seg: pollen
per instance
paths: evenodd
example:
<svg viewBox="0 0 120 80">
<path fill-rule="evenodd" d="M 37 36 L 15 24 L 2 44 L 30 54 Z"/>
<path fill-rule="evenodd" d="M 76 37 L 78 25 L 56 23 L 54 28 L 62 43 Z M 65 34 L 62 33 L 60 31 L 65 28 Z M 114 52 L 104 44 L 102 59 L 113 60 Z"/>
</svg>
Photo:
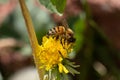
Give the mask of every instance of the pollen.
<svg viewBox="0 0 120 80">
<path fill-rule="evenodd" d="M 36 56 L 39 62 L 39 64 L 43 64 L 39 66 L 39 68 L 43 68 L 47 71 L 51 70 L 49 69 L 55 69 L 53 68 L 58 67 L 58 69 L 60 73 L 65 72 L 63 73 L 68 73 L 68 71 L 62 63 L 62 62 L 65 58 L 69 58 L 68 57 L 69 52 L 72 50 L 70 43 L 69 46 L 66 41 L 64 45 L 62 43 L 61 45 L 61 40 L 59 39 L 56 40 L 55 38 L 51 37 L 47 38 L 49 37 L 44 36 L 42 40 L 42 45 L 39 46 L 39 51 L 36 55 L 38 56 Z"/>
</svg>

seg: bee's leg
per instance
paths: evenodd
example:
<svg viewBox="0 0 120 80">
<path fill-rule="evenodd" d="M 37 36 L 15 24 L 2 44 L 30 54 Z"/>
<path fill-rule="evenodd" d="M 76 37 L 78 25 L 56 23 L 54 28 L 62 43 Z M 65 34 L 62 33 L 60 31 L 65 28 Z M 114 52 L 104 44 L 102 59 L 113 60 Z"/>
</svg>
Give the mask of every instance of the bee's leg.
<svg viewBox="0 0 120 80">
<path fill-rule="evenodd" d="M 60 38 L 60 43 L 63 44 L 62 42 L 62 38 Z"/>
<path fill-rule="evenodd" d="M 64 41 L 64 45 L 66 43 L 67 39 L 65 36 Z"/>
<path fill-rule="evenodd" d="M 59 51 L 58 51 L 62 58 L 64 58 L 61 52 Z"/>
<path fill-rule="evenodd" d="M 59 35 L 57 35 L 56 38 L 57 41 L 59 39 Z"/>
<path fill-rule="evenodd" d="M 64 45 L 65 47 L 65 38 L 61 38 L 61 40 L 60 40 L 63 47 L 63 49 L 65 49 Z"/>
</svg>

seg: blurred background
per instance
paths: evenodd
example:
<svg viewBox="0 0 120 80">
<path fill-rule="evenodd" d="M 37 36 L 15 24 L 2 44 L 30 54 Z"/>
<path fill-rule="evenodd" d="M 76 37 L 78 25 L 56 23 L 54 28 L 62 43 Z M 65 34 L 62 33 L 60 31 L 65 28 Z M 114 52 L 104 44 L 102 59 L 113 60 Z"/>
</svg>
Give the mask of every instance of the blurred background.
<svg viewBox="0 0 120 80">
<path fill-rule="evenodd" d="M 68 75 L 70 76 L 70 80 L 120 80 L 120 1 L 118 0 L 67 0 L 66 6 L 64 11 L 63 16 L 59 16 L 54 13 L 52 13 L 47 9 L 38 2 L 40 1 L 34 0 L 26 0 L 26 3 L 28 7 L 35 27 L 36 33 L 39 43 L 40 45 L 41 43 L 42 36 L 43 36 L 47 33 L 49 29 L 55 26 L 55 24 L 59 24 L 63 18 L 66 18 L 71 29 L 75 32 L 76 42 L 75 48 L 73 53 L 71 55 L 71 60 L 80 65 L 80 67 L 76 69 L 81 72 L 80 73 L 79 75 L 72 76 L 74 75 Z M 25 23 L 21 12 L 18 0 L 0 0 L 0 80 L 39 80 L 37 72 L 34 63 L 32 55 L 31 47 L 30 46 L 27 31 L 25 25 Z"/>
</svg>

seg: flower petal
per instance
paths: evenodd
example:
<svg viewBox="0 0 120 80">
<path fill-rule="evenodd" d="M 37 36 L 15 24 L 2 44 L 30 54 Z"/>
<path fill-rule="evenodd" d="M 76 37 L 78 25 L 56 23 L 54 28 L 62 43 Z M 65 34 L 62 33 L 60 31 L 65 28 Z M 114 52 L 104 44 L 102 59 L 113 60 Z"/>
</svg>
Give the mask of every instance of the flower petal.
<svg viewBox="0 0 120 80">
<path fill-rule="evenodd" d="M 66 68 L 65 66 L 60 63 L 58 64 L 59 68 L 59 72 L 62 73 L 64 70 L 65 73 L 69 73 L 69 72 Z"/>
</svg>

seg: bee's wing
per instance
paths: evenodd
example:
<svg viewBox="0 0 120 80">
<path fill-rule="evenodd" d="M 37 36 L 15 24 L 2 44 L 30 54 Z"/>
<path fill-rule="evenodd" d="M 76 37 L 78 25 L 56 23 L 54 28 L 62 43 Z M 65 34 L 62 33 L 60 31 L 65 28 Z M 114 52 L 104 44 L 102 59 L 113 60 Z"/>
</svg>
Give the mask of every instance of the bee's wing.
<svg viewBox="0 0 120 80">
<path fill-rule="evenodd" d="M 66 28 L 65 29 L 69 28 L 69 25 L 68 25 L 66 20 L 64 18 L 62 21 L 62 25 Z"/>
</svg>

